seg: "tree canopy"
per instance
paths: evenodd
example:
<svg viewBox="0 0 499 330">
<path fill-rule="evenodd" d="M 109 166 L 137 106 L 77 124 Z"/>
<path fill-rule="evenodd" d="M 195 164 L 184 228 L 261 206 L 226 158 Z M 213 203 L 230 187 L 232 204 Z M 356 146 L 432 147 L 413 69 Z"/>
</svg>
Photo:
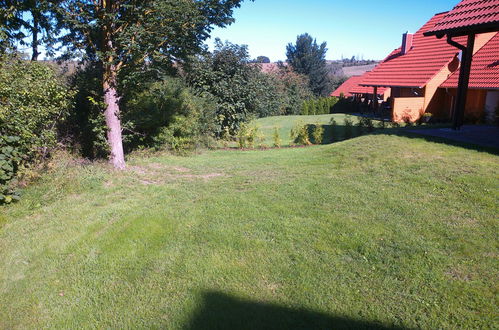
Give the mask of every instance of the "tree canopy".
<svg viewBox="0 0 499 330">
<path fill-rule="evenodd" d="M 296 72 L 308 76 L 310 88 L 316 96 L 326 96 L 329 91 L 329 72 L 325 58 L 327 50 L 327 43 L 325 42 L 319 45 L 313 37 L 306 33 L 301 35 L 297 36 L 296 44 L 291 43 L 287 45 L 286 50 L 287 61 Z"/>
<path fill-rule="evenodd" d="M 182 61 L 188 56 L 199 51 L 212 30 L 214 26 L 226 26 L 234 21 L 232 17 L 233 9 L 239 6 L 242 0 L 157 0 L 153 1 L 125 0 L 61 0 L 57 8 L 58 13 L 62 18 L 62 29 L 67 32 L 61 39 L 65 49 L 65 58 L 79 57 L 85 60 L 99 63 L 102 67 L 102 83 L 104 98 L 105 116 L 108 129 L 107 135 L 110 146 L 110 159 L 116 168 L 125 168 L 122 142 L 119 100 L 121 96 L 118 91 L 118 84 L 130 81 L 130 73 L 159 68 L 154 64 L 161 63 L 163 67 Z"/>
</svg>

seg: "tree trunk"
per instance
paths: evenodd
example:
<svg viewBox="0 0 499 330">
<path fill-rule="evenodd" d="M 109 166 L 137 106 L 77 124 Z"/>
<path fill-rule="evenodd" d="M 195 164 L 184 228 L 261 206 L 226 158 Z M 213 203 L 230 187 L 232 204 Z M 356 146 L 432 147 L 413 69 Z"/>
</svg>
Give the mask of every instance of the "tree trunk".
<svg viewBox="0 0 499 330">
<path fill-rule="evenodd" d="M 107 127 L 107 138 L 110 148 L 110 161 L 116 169 L 124 169 L 125 167 L 124 150 L 123 152 L 122 136 L 120 116 L 119 101 L 117 90 L 116 68 L 114 64 L 105 66 L 104 71 L 103 84 L 105 109 L 104 113 Z"/>
<path fill-rule="evenodd" d="M 37 61 L 39 54 L 38 49 L 39 41 L 38 37 L 39 25 L 39 19 L 38 14 L 39 16 L 38 8 L 35 7 L 32 11 L 33 20 L 32 33 L 32 45 L 31 43 L 32 49 L 32 56 L 31 61 Z M 39 5 L 35 1 L 35 6 Z"/>
</svg>

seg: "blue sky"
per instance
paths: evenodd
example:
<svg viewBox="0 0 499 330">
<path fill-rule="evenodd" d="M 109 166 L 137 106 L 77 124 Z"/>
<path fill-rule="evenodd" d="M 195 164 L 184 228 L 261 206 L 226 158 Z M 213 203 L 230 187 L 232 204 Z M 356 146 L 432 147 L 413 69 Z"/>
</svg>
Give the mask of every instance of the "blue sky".
<svg viewBox="0 0 499 330">
<path fill-rule="evenodd" d="M 223 29 L 217 27 L 212 33 L 212 39 L 218 37 L 223 40 L 228 40 L 234 43 L 248 45 L 251 57 L 262 55 L 268 56 L 272 61 L 285 60 L 285 48 L 288 43 L 295 41 L 297 35 L 307 32 L 320 42 L 326 41 L 329 49 L 326 59 L 340 59 L 341 57 L 362 56 L 366 59 L 382 59 L 391 51 L 400 45 L 402 32 L 415 32 L 436 13 L 451 10 L 460 0 L 421 0 L 417 1 L 397 0 L 342 0 L 257 0 L 253 2 L 246 0 L 234 13 L 235 23 Z M 212 45 L 214 40 L 210 40 L 207 44 Z"/>
</svg>

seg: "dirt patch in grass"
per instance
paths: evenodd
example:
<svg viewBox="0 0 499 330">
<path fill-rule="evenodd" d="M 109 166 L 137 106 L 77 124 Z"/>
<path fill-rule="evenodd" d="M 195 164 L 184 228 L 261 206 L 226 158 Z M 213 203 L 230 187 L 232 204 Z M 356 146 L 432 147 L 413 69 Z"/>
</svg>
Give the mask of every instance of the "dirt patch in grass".
<svg viewBox="0 0 499 330">
<path fill-rule="evenodd" d="M 462 281 L 467 282 L 472 280 L 472 275 L 460 269 L 455 268 L 451 268 L 453 269 L 448 270 L 445 274 L 447 277 L 453 280 Z"/>
<path fill-rule="evenodd" d="M 144 185 L 156 185 L 163 184 L 176 179 L 181 179 L 200 180 L 207 181 L 214 178 L 225 176 L 225 174 L 216 172 L 195 174 L 191 173 L 191 169 L 177 166 L 169 166 L 157 163 L 152 163 L 145 166 L 132 165 L 127 168 L 128 172 L 134 174 L 140 183 Z"/>
</svg>

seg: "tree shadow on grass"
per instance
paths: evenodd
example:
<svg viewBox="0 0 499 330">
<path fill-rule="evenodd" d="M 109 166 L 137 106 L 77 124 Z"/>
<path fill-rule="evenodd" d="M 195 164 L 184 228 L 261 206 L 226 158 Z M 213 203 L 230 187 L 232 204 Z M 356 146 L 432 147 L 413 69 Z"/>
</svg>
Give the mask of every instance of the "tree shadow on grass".
<svg viewBox="0 0 499 330">
<path fill-rule="evenodd" d="M 454 140 L 450 138 L 421 134 L 425 130 L 447 129 L 449 127 L 445 125 L 411 126 L 409 127 L 389 127 L 388 122 L 385 128 L 376 127 L 372 129 L 355 125 L 348 128 L 344 125 L 336 125 L 334 126 L 329 124 L 321 125 L 324 131 L 322 144 L 329 144 L 355 138 L 365 135 L 378 134 L 402 136 L 413 139 L 422 139 L 431 142 L 455 146 L 471 150 L 490 153 L 495 155 L 499 155 L 499 148 L 469 142 Z M 316 125 L 308 125 L 309 135 L 312 137 L 312 133 Z M 315 144 L 315 142 L 311 137 L 311 142 Z"/>
<path fill-rule="evenodd" d="M 295 309 L 277 305 L 246 300 L 238 298 L 219 292 L 205 292 L 203 295 L 203 303 L 193 316 L 186 328 L 191 330 L 206 329 L 236 329 L 240 330 L 249 329 L 406 329 L 404 328 L 384 325 L 378 322 L 366 321 L 357 319 L 335 316 L 303 309 Z"/>
<path fill-rule="evenodd" d="M 448 138 L 436 136 L 422 134 L 417 132 L 416 130 L 435 129 L 435 127 L 429 126 L 414 126 L 416 127 L 394 128 L 387 129 L 381 130 L 376 130 L 375 133 L 378 134 L 395 135 L 413 139 L 422 139 L 429 142 L 444 144 L 481 152 L 485 152 L 496 155 L 499 155 L 499 149 L 491 146 L 486 146 L 468 142 L 459 141 Z"/>
</svg>

